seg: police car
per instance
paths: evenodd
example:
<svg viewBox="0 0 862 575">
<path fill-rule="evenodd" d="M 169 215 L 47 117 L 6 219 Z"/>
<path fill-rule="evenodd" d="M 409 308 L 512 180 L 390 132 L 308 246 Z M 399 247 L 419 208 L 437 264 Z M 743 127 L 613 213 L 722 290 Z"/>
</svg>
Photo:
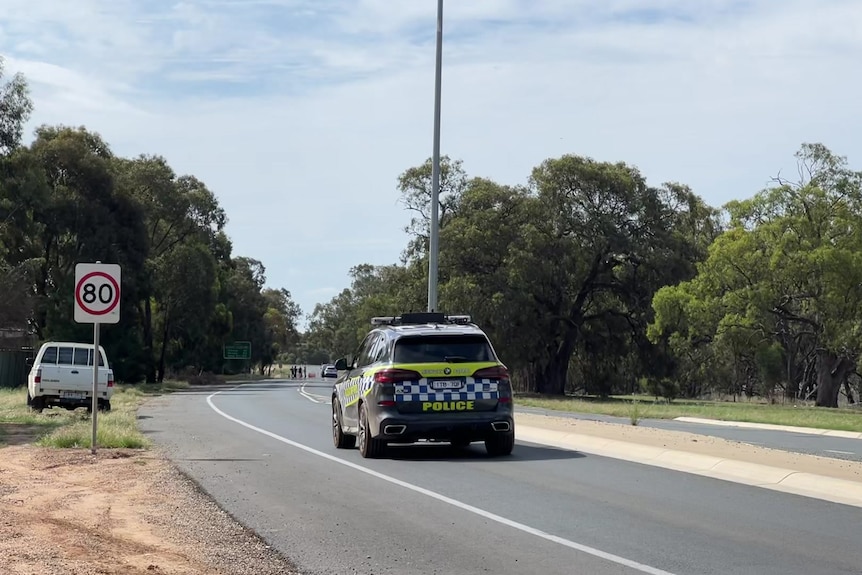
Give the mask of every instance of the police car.
<svg viewBox="0 0 862 575">
<path fill-rule="evenodd" d="M 334 385 L 332 395 L 332 435 L 336 448 L 349 449 L 358 445 L 362 457 L 380 457 L 389 443 L 414 443 L 421 440 L 447 441 L 456 446 L 466 446 L 475 441 L 483 441 L 489 456 L 502 456 L 512 453 L 515 438 L 511 387 L 507 368 L 500 362 L 486 334 L 465 315 L 447 316 L 441 313 L 412 313 L 394 317 L 376 317 L 371 320 L 373 327 L 352 357 L 339 359 L 335 364 L 340 374 Z"/>
</svg>

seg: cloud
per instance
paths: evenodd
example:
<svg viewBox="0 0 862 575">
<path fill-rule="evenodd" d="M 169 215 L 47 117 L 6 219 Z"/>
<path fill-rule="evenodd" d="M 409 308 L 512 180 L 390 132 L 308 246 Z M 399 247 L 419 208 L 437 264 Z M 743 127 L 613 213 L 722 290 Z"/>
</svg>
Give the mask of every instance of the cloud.
<svg viewBox="0 0 862 575">
<path fill-rule="evenodd" d="M 288 287 L 308 312 L 331 285 L 347 285 L 349 267 L 361 263 L 395 263 L 408 240 L 402 231 L 410 217 L 397 202 L 396 176 L 431 156 L 436 3 L 431 0 L 241 0 L 93 0 L 32 2 L 5 0 L 0 40 L 12 71 L 22 70 L 31 81 L 37 109 L 34 122 L 83 124 L 102 133 L 120 154 L 161 153 L 178 171 L 196 174 L 214 190 L 227 211 L 236 252 L 263 260 L 271 285 Z M 780 169 L 793 168 L 793 154 L 803 141 L 821 141 L 860 165 L 862 150 L 855 137 L 862 123 L 855 113 L 861 81 L 852 73 L 862 56 L 862 9 L 852 0 L 689 1 L 685 0 L 447 0 L 445 8 L 442 151 L 463 161 L 468 172 L 507 183 L 524 183 L 533 167 L 546 158 L 571 153 L 636 164 L 654 184 L 668 180 L 686 182 L 714 206 L 755 193 Z"/>
</svg>

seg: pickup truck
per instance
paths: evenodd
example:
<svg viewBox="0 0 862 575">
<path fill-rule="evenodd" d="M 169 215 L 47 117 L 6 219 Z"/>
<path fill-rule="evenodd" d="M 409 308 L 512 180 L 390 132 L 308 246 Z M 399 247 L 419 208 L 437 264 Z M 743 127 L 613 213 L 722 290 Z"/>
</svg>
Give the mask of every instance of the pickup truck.
<svg viewBox="0 0 862 575">
<path fill-rule="evenodd" d="M 46 408 L 55 406 L 73 410 L 80 407 L 92 408 L 93 363 L 94 345 L 72 342 L 46 342 L 39 349 L 28 376 L 28 390 L 27 403 L 34 411 L 39 412 Z M 109 366 L 104 349 L 99 346 L 98 410 L 108 411 L 111 407 L 110 401 L 114 391 L 114 375 Z"/>
</svg>

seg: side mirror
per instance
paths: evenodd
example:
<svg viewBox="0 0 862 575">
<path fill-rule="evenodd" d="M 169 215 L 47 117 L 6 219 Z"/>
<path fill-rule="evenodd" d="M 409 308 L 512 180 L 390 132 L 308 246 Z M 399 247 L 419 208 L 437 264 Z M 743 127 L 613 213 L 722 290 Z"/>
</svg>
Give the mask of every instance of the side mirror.
<svg viewBox="0 0 862 575">
<path fill-rule="evenodd" d="M 346 358 L 340 358 L 335 362 L 335 366 L 336 370 L 341 371 L 348 370 L 349 368 Z"/>
</svg>

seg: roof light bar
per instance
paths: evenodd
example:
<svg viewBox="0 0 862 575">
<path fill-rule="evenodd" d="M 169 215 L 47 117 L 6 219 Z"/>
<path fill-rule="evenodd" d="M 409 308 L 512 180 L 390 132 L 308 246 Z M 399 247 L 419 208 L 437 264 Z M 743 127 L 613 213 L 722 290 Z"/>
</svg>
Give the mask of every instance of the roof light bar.
<svg viewBox="0 0 862 575">
<path fill-rule="evenodd" d="M 441 324 L 446 323 L 464 325 L 471 323 L 472 319 L 470 315 L 445 315 L 441 313 L 429 312 L 417 312 L 415 313 L 405 313 L 400 316 L 376 316 L 371 318 L 371 325 L 375 326 L 388 325 L 408 325 L 431 324 Z"/>
</svg>

